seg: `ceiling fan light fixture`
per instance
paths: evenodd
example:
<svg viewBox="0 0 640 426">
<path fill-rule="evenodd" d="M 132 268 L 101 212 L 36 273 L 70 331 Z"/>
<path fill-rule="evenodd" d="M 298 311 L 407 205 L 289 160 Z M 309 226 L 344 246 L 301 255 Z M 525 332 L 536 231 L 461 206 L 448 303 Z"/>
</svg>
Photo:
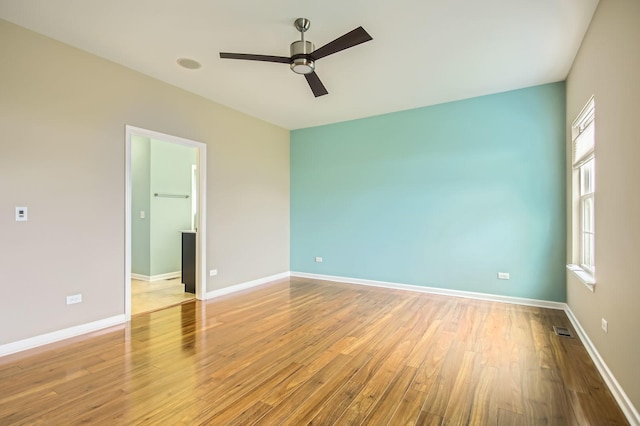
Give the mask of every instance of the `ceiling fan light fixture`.
<svg viewBox="0 0 640 426">
<path fill-rule="evenodd" d="M 300 74 L 309 74 L 315 71 L 315 65 L 314 61 L 303 57 L 292 60 L 290 66 L 291 70 L 295 73 Z"/>
<path fill-rule="evenodd" d="M 315 62 L 308 56 L 314 51 L 315 47 L 313 43 L 305 40 L 294 41 L 290 46 L 291 60 L 290 67 L 292 71 L 298 74 L 309 74 L 315 71 Z"/>
</svg>

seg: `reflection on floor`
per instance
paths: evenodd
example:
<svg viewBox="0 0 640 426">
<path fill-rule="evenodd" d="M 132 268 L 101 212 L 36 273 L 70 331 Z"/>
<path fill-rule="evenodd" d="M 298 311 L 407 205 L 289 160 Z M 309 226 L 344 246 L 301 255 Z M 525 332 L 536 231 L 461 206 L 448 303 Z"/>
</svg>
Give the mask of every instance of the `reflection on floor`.
<svg viewBox="0 0 640 426">
<path fill-rule="evenodd" d="M 131 279 L 131 289 L 132 315 L 139 313 L 153 311 L 169 306 L 182 303 L 185 301 L 194 299 L 195 295 L 191 293 L 186 293 L 180 278 L 150 282 Z"/>
</svg>

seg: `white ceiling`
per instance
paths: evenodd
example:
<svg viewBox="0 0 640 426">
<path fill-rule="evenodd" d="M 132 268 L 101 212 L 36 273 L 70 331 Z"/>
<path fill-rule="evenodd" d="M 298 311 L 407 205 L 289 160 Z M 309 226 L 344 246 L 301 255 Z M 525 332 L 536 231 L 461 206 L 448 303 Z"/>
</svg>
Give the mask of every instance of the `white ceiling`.
<svg viewBox="0 0 640 426">
<path fill-rule="evenodd" d="M 271 0 L 0 0 L 0 17 L 235 109 L 288 129 L 294 129 L 342 121 L 564 80 L 599 0 Z M 317 48 L 359 26 L 363 26 L 374 40 L 318 60 L 315 69 L 330 94 L 315 99 L 303 76 L 294 74 L 286 64 L 220 59 L 219 51 L 289 56 L 289 44 L 300 37 L 292 23 L 298 16 L 311 19 L 311 28 L 305 35 Z M 199 70 L 187 70 L 177 65 L 176 60 L 182 57 L 194 58 L 204 65 Z"/>
</svg>

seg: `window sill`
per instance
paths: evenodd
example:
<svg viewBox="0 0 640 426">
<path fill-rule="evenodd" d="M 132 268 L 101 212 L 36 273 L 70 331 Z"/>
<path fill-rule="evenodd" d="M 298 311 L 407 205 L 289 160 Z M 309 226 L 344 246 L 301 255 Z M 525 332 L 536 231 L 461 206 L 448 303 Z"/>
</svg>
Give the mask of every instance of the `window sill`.
<svg viewBox="0 0 640 426">
<path fill-rule="evenodd" d="M 578 265 L 570 264 L 566 265 L 567 269 L 577 277 L 590 291 L 595 292 L 595 278 L 593 275 L 586 271 Z"/>
</svg>

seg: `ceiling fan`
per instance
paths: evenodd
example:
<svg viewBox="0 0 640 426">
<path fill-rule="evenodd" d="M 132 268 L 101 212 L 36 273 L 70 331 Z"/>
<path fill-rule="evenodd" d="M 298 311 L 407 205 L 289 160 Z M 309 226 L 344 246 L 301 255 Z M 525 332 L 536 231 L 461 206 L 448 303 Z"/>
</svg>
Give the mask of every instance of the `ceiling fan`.
<svg viewBox="0 0 640 426">
<path fill-rule="evenodd" d="M 307 81 L 315 97 L 319 97 L 328 93 L 326 89 L 315 72 L 315 61 L 327 56 L 357 45 L 372 40 L 372 38 L 361 26 L 332 41 L 317 49 L 311 41 L 305 41 L 304 34 L 310 27 L 310 21 L 305 18 L 299 18 L 294 21 L 294 25 L 301 35 L 301 39 L 290 44 L 291 57 L 251 54 L 231 53 L 221 52 L 220 57 L 226 59 L 239 59 L 289 64 L 292 71 L 298 74 L 304 74 Z"/>
</svg>

